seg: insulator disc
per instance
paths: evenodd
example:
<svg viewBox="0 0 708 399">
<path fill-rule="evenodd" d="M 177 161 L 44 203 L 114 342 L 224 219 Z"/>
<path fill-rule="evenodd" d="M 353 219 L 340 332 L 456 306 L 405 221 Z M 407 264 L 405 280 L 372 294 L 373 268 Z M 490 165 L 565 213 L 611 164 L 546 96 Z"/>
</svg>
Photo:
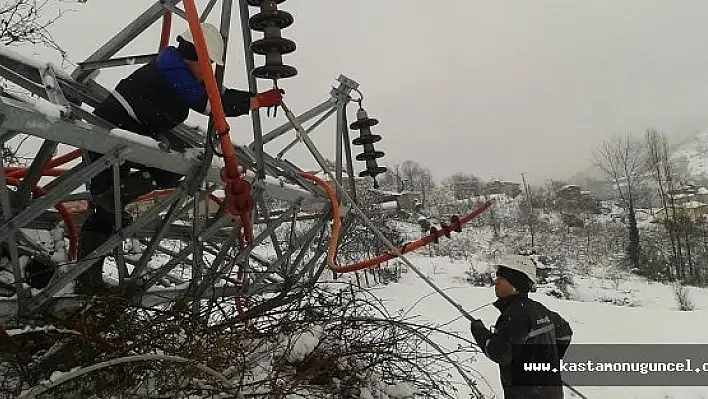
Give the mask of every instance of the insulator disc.
<svg viewBox="0 0 708 399">
<path fill-rule="evenodd" d="M 380 135 L 370 134 L 366 134 L 354 139 L 352 142 L 355 145 L 360 145 L 373 144 L 381 140 L 381 136 Z"/>
<path fill-rule="evenodd" d="M 359 154 L 356 156 L 356 160 L 361 161 L 363 161 L 375 159 L 385 156 L 385 153 L 381 151 L 374 151 L 372 152 L 366 152 Z"/>
<path fill-rule="evenodd" d="M 292 41 L 288 39 L 277 37 L 273 37 L 269 38 L 265 38 L 256 41 L 251 44 L 251 50 L 256 54 L 262 55 L 266 55 L 270 52 L 276 52 L 280 54 L 286 54 L 294 52 L 296 49 L 296 44 Z"/>
<path fill-rule="evenodd" d="M 370 176 L 375 178 L 378 175 L 386 172 L 388 168 L 380 166 L 379 166 L 372 168 L 368 168 L 365 170 L 359 173 L 359 177 L 363 177 Z"/>
<path fill-rule="evenodd" d="M 287 0 L 247 0 L 247 4 L 251 6 L 259 7 L 265 2 L 271 2 L 275 1 L 276 4 L 280 4 Z"/>
<path fill-rule="evenodd" d="M 365 127 L 371 127 L 376 125 L 380 122 L 376 119 L 372 118 L 364 118 L 366 119 L 361 119 L 351 123 L 350 128 L 351 129 L 355 130 L 359 130 Z"/>
<path fill-rule="evenodd" d="M 252 72 L 253 76 L 260 79 L 268 79 L 273 80 L 289 78 L 297 75 L 297 69 L 291 66 L 290 65 L 279 65 L 266 65 L 255 68 Z"/>
<path fill-rule="evenodd" d="M 270 10 L 253 15 L 249 20 L 249 27 L 253 30 L 263 32 L 267 26 L 274 26 L 280 29 L 284 29 L 293 24 L 294 20 L 293 16 L 287 12 L 279 10 Z"/>
</svg>

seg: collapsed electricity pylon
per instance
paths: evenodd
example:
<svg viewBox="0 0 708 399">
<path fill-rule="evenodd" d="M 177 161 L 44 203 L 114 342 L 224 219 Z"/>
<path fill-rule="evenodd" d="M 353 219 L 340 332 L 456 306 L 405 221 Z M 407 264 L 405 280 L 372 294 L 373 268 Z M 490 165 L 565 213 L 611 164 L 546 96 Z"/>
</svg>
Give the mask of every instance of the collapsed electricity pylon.
<svg viewBox="0 0 708 399">
<path fill-rule="evenodd" d="M 259 111 L 252 111 L 253 143 L 232 148 L 250 186 L 255 207 L 250 213 L 254 234 L 251 244 L 239 246 L 241 227 L 229 212 L 209 212 L 210 200 L 225 203 L 217 193 L 223 189 L 223 162 L 218 156 L 212 122 L 208 131 L 180 124 L 171 132 L 185 144 L 185 153 L 166 150 L 150 139 L 121 131 L 89 111 L 111 93 L 95 80 L 100 69 L 150 62 L 157 54 L 113 57 L 154 23 L 163 20 L 161 47 L 168 42 L 172 15 L 188 18 L 188 8 L 179 8 L 179 0 L 159 0 L 84 61 L 70 76 L 52 68 L 50 64 L 29 60 L 5 49 L 0 53 L 0 76 L 32 93 L 32 98 L 6 92 L 0 98 L 0 143 L 5 143 L 18 135 L 27 135 L 42 141 L 28 168 L 0 167 L 1 244 L 2 256 L 10 261 L 4 268 L 15 278 L 13 284 L 2 287 L 8 294 L 0 299 L 0 322 L 37 318 L 46 313 L 61 314 L 81 306 L 84 301 L 66 288 L 100 256 L 111 256 L 116 264 L 118 287 L 129 286 L 132 290 L 121 292 L 137 304 L 153 304 L 180 299 L 196 303 L 199 298 L 219 296 L 245 297 L 291 289 L 292 277 L 286 281 L 279 272 L 286 267 L 297 282 L 317 279 L 327 265 L 322 259 L 328 248 L 320 242 L 331 214 L 326 191 L 303 177 L 303 171 L 282 157 L 300 140 L 296 138 L 272 157 L 263 147 L 294 129 L 291 120 L 263 135 Z M 120 194 L 119 166 L 126 162 L 157 168 L 186 176 L 176 190 L 153 193 L 131 205 L 140 209 L 130 224 L 122 227 L 117 219 L 118 231 L 85 259 L 75 259 L 77 232 L 84 219 L 88 194 L 83 188 L 89 179 L 106 169 L 113 171 L 116 196 Z M 256 79 L 282 79 L 296 76 L 296 68 L 282 64 L 281 55 L 294 51 L 294 42 L 281 38 L 279 30 L 292 24 L 292 16 L 274 7 L 280 0 L 238 0 L 250 91 L 258 91 Z M 343 173 L 354 176 L 346 119 L 347 106 L 359 84 L 342 75 L 325 100 L 296 118 L 298 126 L 317 119 L 306 131 L 307 135 L 333 114 L 337 121 L 335 173 L 339 182 L 344 182 Z M 221 33 L 227 44 L 234 0 L 222 0 Z M 63 222 L 64 234 L 49 247 L 39 240 L 41 231 L 53 237 Z M 275 230 L 284 225 L 299 233 L 286 242 L 277 239 Z M 90 151 L 104 155 L 97 162 L 70 163 Z M 41 289 L 30 287 L 31 270 L 43 270 Z M 275 258 L 267 258 L 252 252 L 256 246 L 271 245 Z M 210 1 L 199 17 L 203 22 L 212 10 L 216 1 Z M 267 56 L 265 66 L 255 67 L 254 53 Z M 214 73 L 219 86 L 223 83 L 224 67 L 219 65 Z M 264 32 L 264 38 L 252 43 L 251 30 Z M 357 198 L 353 179 L 349 179 L 348 195 Z M 190 270 L 186 278 L 172 272 L 178 267 Z M 68 146 L 74 150 L 57 157 L 57 149 Z M 260 12 L 249 18 L 249 7 L 260 7 Z M 190 149 L 204 150 L 200 157 L 192 157 Z M 150 262 L 157 256 L 167 257 L 166 263 Z M 176 251 L 165 243 L 181 243 Z M 243 131 L 230 133 L 243 139 Z M 68 251 L 61 248 L 68 237 Z M 125 250 L 130 242 L 133 252 Z"/>
</svg>

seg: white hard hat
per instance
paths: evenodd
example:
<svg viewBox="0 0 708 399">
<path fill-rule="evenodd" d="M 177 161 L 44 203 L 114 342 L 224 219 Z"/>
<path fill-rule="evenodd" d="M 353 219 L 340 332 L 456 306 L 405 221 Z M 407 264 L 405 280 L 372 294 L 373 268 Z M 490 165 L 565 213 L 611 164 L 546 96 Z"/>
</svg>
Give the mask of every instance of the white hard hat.
<svg viewBox="0 0 708 399">
<path fill-rule="evenodd" d="M 536 266 L 534 262 L 529 258 L 525 256 L 519 255 L 504 255 L 501 259 L 497 264 L 499 266 L 518 271 L 522 273 L 528 277 L 533 284 L 536 284 Z"/>
<path fill-rule="evenodd" d="M 202 23 L 201 27 L 207 48 L 208 53 L 211 60 L 218 65 L 223 65 L 224 46 L 224 42 L 219 30 L 214 25 L 207 23 Z M 179 35 L 185 40 L 194 43 L 193 37 L 190 29 Z"/>
</svg>

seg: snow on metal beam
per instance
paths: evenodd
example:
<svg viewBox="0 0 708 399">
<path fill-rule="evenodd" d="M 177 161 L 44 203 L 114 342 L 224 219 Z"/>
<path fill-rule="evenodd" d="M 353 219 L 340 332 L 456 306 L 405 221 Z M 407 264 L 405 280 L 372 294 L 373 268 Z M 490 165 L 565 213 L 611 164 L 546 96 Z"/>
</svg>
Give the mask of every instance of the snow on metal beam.
<svg viewBox="0 0 708 399">
<path fill-rule="evenodd" d="M 198 166 L 199 161 L 190 159 L 179 153 L 168 153 L 158 149 L 157 142 L 147 137 L 116 129 L 109 131 L 93 125 L 58 120 L 52 115 L 42 115 L 27 105 L 7 98 L 2 98 L 0 102 L 0 113 L 4 119 L 0 125 L 0 131 L 19 131 L 30 135 L 99 153 L 106 153 L 117 147 L 125 146 L 131 150 L 124 158 L 128 161 L 180 174 L 185 175 Z M 286 183 L 276 178 L 267 176 L 264 182 L 257 183 L 263 186 L 270 196 L 278 199 L 292 201 L 302 201 L 306 203 L 319 203 L 326 202 L 325 197 L 319 197 L 293 184 Z M 216 158 L 206 176 L 208 182 L 221 183 L 220 173 L 221 162 Z M 246 179 L 255 180 L 255 174 L 249 170 L 246 175 Z"/>
</svg>

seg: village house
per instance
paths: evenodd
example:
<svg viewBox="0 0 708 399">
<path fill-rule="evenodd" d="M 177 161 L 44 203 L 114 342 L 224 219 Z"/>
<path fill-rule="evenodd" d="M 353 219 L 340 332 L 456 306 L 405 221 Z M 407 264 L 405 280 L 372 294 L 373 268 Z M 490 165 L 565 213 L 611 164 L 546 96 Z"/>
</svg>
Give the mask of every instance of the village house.
<svg viewBox="0 0 708 399">
<path fill-rule="evenodd" d="M 399 210 L 410 212 L 418 209 L 422 203 L 422 194 L 418 192 L 410 191 L 397 192 L 380 190 L 371 190 L 371 193 L 374 195 L 373 204 L 388 204 L 395 202 Z M 388 205 L 389 209 L 390 205 Z"/>
<path fill-rule="evenodd" d="M 591 192 L 587 190 L 583 190 L 580 186 L 570 184 L 562 187 L 555 192 L 554 197 L 554 205 L 562 211 L 569 212 L 578 212 L 582 211 L 597 214 L 602 212 L 600 200 L 594 198 Z"/>
<path fill-rule="evenodd" d="M 520 183 L 513 182 L 509 181 L 493 180 L 484 185 L 483 191 L 485 195 L 502 194 L 506 195 L 510 197 L 514 198 L 521 193 Z"/>
<path fill-rule="evenodd" d="M 667 218 L 676 219 L 683 219 L 688 220 L 693 223 L 701 223 L 705 221 L 708 214 L 708 205 L 698 201 L 689 201 L 687 202 L 676 203 L 675 205 L 660 209 L 656 216 L 657 222 L 665 222 Z"/>
</svg>

